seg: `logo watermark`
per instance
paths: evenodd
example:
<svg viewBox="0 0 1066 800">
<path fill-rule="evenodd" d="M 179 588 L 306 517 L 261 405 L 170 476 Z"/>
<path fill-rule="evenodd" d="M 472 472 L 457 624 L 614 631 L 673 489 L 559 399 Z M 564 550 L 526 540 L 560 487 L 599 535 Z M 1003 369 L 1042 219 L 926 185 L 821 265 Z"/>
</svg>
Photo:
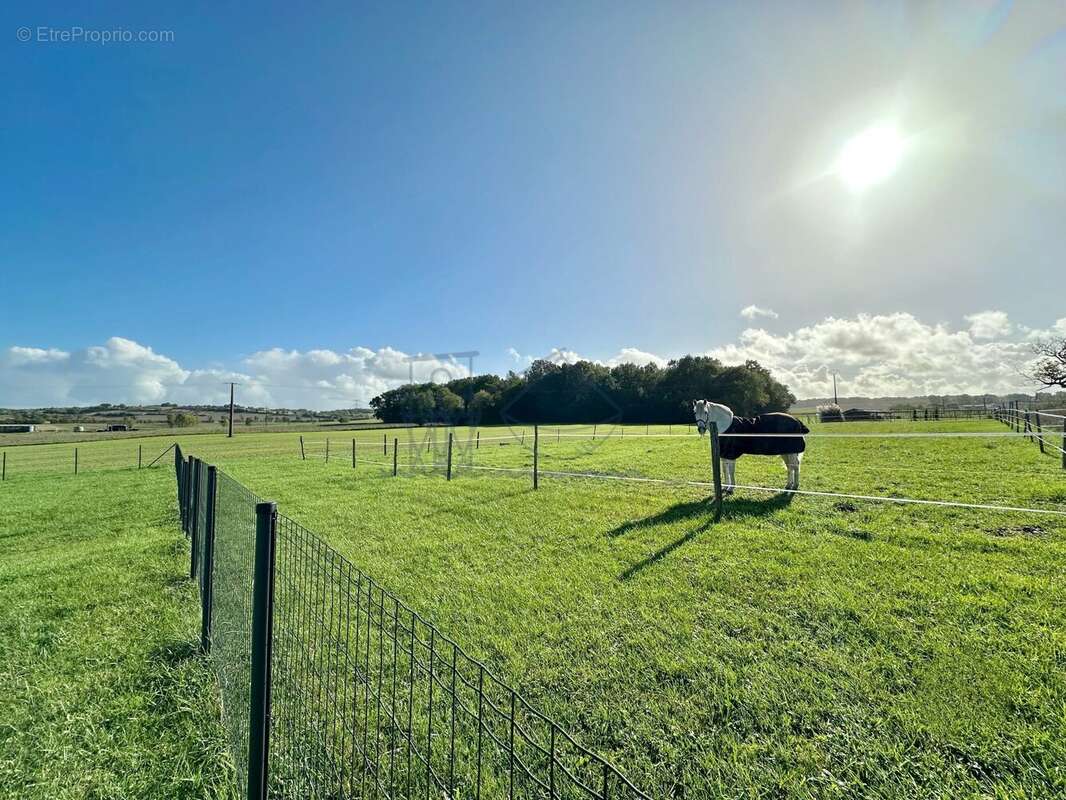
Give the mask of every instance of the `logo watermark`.
<svg viewBox="0 0 1066 800">
<path fill-rule="evenodd" d="M 16 29 L 16 39 L 21 42 L 50 44 L 57 43 L 90 44 L 159 43 L 171 43 L 175 41 L 175 34 L 173 30 L 135 30 L 123 28 L 88 28 L 80 26 L 59 27 L 47 26 L 22 26 Z"/>
</svg>

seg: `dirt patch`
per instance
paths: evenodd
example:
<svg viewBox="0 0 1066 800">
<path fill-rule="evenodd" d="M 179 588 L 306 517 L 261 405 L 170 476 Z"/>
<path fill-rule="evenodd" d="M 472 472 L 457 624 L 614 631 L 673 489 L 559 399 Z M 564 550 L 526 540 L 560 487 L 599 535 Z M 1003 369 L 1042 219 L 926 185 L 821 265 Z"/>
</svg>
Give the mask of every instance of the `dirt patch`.
<svg viewBox="0 0 1066 800">
<path fill-rule="evenodd" d="M 834 504 L 834 509 L 843 513 L 854 513 L 858 511 L 858 507 L 853 503 L 849 501 L 842 501 Z"/>
</svg>

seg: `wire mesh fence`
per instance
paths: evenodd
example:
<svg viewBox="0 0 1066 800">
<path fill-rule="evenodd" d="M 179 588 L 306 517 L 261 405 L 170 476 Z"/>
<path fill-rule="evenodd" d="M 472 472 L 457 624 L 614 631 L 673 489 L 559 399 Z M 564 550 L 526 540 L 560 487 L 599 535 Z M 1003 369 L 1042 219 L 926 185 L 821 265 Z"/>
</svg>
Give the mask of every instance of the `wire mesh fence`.
<svg viewBox="0 0 1066 800">
<path fill-rule="evenodd" d="M 499 798 L 597 799 L 647 797 L 606 760 L 586 748 L 489 669 L 313 533 L 264 502 L 231 477 L 177 451 L 175 459 L 181 520 L 191 540 L 191 572 L 199 581 L 204 614 L 204 644 L 220 681 L 223 716 L 238 774 L 249 777 L 241 796 L 248 798 Z"/>
</svg>

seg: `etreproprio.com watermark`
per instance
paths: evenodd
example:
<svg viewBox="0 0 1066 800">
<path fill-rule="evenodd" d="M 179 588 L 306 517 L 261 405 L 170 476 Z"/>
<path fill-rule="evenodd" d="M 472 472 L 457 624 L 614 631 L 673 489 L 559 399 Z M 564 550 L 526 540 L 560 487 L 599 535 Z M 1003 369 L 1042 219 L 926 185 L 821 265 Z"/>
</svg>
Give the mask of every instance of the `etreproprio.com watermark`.
<svg viewBox="0 0 1066 800">
<path fill-rule="evenodd" d="M 56 43 L 117 44 L 126 43 L 172 43 L 175 39 L 174 30 L 134 30 L 122 28 L 88 28 L 80 26 L 59 27 L 47 26 L 22 27 L 17 28 L 16 37 L 19 42 L 45 43 L 49 44 Z"/>
</svg>

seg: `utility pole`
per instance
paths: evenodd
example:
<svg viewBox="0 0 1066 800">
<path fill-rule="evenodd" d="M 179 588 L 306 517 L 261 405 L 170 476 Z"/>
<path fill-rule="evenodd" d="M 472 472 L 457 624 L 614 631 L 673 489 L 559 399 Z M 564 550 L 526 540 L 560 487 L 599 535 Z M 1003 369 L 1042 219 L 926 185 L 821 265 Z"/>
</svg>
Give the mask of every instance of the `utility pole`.
<svg viewBox="0 0 1066 800">
<path fill-rule="evenodd" d="M 837 394 L 837 374 L 835 371 L 833 375 L 834 405 L 839 405 Z"/>
<path fill-rule="evenodd" d="M 228 437 L 232 439 L 233 433 L 234 405 L 234 390 L 235 384 L 231 382 L 230 385 L 230 395 L 228 429 Z"/>
</svg>

